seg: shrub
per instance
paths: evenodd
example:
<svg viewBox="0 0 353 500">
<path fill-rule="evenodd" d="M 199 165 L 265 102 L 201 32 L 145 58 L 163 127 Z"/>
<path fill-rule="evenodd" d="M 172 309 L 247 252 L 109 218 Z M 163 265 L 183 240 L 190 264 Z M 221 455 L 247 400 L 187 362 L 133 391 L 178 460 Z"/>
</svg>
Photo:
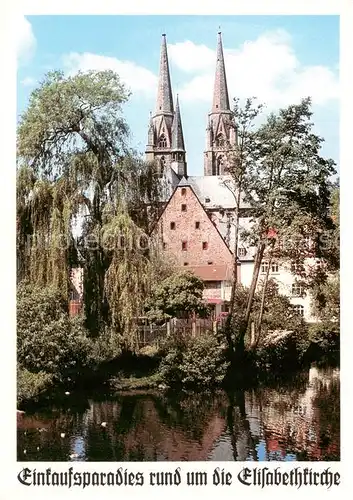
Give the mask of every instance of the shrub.
<svg viewBox="0 0 353 500">
<path fill-rule="evenodd" d="M 89 340 L 89 344 L 88 363 L 90 367 L 95 368 L 104 363 L 110 362 L 118 357 L 122 353 L 121 348 L 118 339 L 117 335 L 109 328 L 105 328 L 98 337 L 93 338 Z"/>
<path fill-rule="evenodd" d="M 28 285 L 19 285 L 18 290 L 17 313 L 17 360 L 22 367 L 34 373 L 44 372 L 52 374 L 57 380 L 62 380 L 72 373 L 78 374 L 81 368 L 87 365 L 90 348 L 90 342 L 79 320 L 71 320 L 68 315 L 66 303 L 59 292 L 51 288 L 38 288 Z"/>
<path fill-rule="evenodd" d="M 52 384 L 53 376 L 49 374 L 43 372 L 33 373 L 25 369 L 18 369 L 17 374 L 17 400 L 18 404 L 24 401 L 37 398 L 41 394 L 47 390 Z"/>
<path fill-rule="evenodd" d="M 305 340 L 305 336 L 302 330 L 299 332 L 287 330 L 278 330 L 266 335 L 265 337 L 254 353 L 254 360 L 257 367 L 264 370 L 269 370 L 284 371 L 293 367 L 301 362 L 303 353 L 303 349 L 302 344 Z"/>
<path fill-rule="evenodd" d="M 339 354 L 340 346 L 340 331 L 338 323 L 326 322 L 318 323 L 309 326 L 308 334 L 309 344 L 306 354 L 306 357 L 310 360 L 318 360 L 324 356 L 335 357 Z"/>
<path fill-rule="evenodd" d="M 160 371 L 165 383 L 169 385 L 178 384 L 189 387 L 220 385 L 226 374 L 229 364 L 225 358 L 225 350 L 224 345 L 219 343 L 214 335 L 210 334 L 205 334 L 195 338 L 179 339 L 173 338 L 169 343 L 169 348 L 163 347 L 166 351 L 160 366 Z"/>
<path fill-rule="evenodd" d="M 159 355 L 163 358 L 160 365 L 160 374 L 166 384 L 170 386 L 180 384 L 182 384 L 183 374 L 181 368 L 183 360 L 183 355 L 187 348 L 187 339 L 175 335 L 170 338 L 167 338 L 161 346 Z"/>
</svg>

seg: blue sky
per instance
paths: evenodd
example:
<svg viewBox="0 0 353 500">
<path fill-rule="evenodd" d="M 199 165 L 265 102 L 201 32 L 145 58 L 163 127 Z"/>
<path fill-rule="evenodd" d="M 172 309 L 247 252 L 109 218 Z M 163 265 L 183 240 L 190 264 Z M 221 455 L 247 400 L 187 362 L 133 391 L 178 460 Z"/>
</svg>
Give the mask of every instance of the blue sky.
<svg viewBox="0 0 353 500">
<path fill-rule="evenodd" d="M 339 144 L 338 137 L 339 122 L 338 79 L 339 55 L 339 16 L 53 16 L 30 16 L 22 19 L 18 31 L 18 113 L 25 109 L 30 93 L 48 70 L 62 69 L 68 74 L 87 69 L 115 69 L 132 92 L 130 100 L 124 107 L 124 114 L 132 131 L 131 145 L 143 152 L 146 144 L 149 112 L 154 109 L 159 62 L 161 34 L 166 32 L 173 90 L 179 95 L 187 153 L 189 175 L 202 175 L 207 115 L 211 105 L 215 62 L 216 36 L 220 25 L 222 32 L 230 97 L 243 98 L 254 95 L 272 111 L 295 102 L 308 95 L 312 96 L 316 131 L 326 139 L 322 154 L 333 158 L 338 163 Z"/>
</svg>

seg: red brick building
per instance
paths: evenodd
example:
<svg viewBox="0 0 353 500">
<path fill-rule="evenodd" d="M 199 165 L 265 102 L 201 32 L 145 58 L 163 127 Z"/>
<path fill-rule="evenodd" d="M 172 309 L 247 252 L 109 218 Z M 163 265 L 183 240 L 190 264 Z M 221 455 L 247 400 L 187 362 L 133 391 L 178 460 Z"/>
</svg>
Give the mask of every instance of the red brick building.
<svg viewBox="0 0 353 500">
<path fill-rule="evenodd" d="M 233 258 L 230 250 L 215 224 L 210 217 L 191 186 L 184 177 L 169 200 L 154 230 L 154 235 L 158 240 L 163 251 L 173 256 L 178 267 L 189 270 L 202 279 L 205 283 L 204 297 L 209 304 L 214 304 L 216 315 L 225 310 L 224 305 L 230 297 L 231 281 L 233 269 Z"/>
</svg>

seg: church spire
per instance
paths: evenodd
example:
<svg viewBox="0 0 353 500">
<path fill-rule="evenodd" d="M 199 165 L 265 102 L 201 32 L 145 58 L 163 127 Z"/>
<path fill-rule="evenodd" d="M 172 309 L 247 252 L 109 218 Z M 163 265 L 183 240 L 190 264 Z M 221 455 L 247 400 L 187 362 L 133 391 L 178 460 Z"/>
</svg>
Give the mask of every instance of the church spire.
<svg viewBox="0 0 353 500">
<path fill-rule="evenodd" d="M 156 105 L 156 115 L 161 114 L 173 114 L 173 103 L 171 83 L 168 60 L 166 37 L 164 33 L 162 36 L 161 54 L 160 57 L 160 66 L 158 86 L 157 100 Z"/>
<path fill-rule="evenodd" d="M 177 95 L 176 103 L 176 107 L 173 121 L 172 126 L 172 147 L 171 151 L 172 157 L 172 161 L 171 166 L 175 173 L 180 177 L 187 176 L 187 168 L 185 147 L 183 133 L 180 110 L 178 97 Z"/>
<path fill-rule="evenodd" d="M 177 95 L 175 112 L 172 127 L 172 151 L 185 151 L 183 132 L 180 111 L 179 102 L 178 95 Z"/>
<path fill-rule="evenodd" d="M 228 171 L 228 152 L 237 144 L 237 132 L 233 114 L 230 108 L 222 43 L 221 32 L 218 32 L 217 57 L 215 79 L 212 108 L 208 116 L 208 125 L 206 131 L 206 150 L 204 154 L 204 171 L 205 175 L 225 175 Z"/>
<path fill-rule="evenodd" d="M 212 109 L 212 113 L 216 113 L 220 111 L 230 111 L 229 99 L 226 76 L 221 33 L 222 32 L 218 32 L 217 55 L 216 69 L 214 87 L 213 102 Z"/>
</svg>

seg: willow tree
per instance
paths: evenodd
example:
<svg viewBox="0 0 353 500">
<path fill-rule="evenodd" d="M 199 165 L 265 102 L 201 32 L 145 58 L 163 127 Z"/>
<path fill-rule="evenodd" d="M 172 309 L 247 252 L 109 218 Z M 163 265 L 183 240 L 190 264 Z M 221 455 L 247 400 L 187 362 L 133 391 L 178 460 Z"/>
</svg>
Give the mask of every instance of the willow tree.
<svg viewBox="0 0 353 500">
<path fill-rule="evenodd" d="M 128 145 L 129 130 L 122 113 L 122 104 L 127 101 L 129 94 L 118 75 L 112 71 L 90 72 L 67 77 L 61 72 L 48 73 L 37 89 L 32 92 L 27 109 L 21 117 L 18 129 L 18 237 L 21 260 L 27 264 L 23 268 L 24 276 L 37 283 L 61 283 L 68 291 L 68 279 L 72 255 L 73 228 L 80 220 L 82 228 L 78 243 L 80 261 L 84 269 L 84 293 L 87 324 L 94 331 L 98 331 L 110 318 L 113 282 L 119 276 L 120 283 L 135 282 L 135 290 L 139 289 L 140 281 L 144 281 L 148 266 L 140 264 L 146 256 L 141 254 L 142 261 L 129 260 L 129 249 L 125 253 L 125 260 L 117 260 L 118 244 L 106 251 L 102 241 L 103 236 L 115 221 L 125 220 L 120 230 L 148 232 L 157 205 L 158 187 L 154 180 L 153 165 L 145 165 L 137 155 Z M 131 313 L 125 302 L 125 309 L 120 309 L 120 315 Z M 118 235 L 113 233 L 117 243 Z M 131 269 L 136 265 L 136 273 Z"/>
</svg>

